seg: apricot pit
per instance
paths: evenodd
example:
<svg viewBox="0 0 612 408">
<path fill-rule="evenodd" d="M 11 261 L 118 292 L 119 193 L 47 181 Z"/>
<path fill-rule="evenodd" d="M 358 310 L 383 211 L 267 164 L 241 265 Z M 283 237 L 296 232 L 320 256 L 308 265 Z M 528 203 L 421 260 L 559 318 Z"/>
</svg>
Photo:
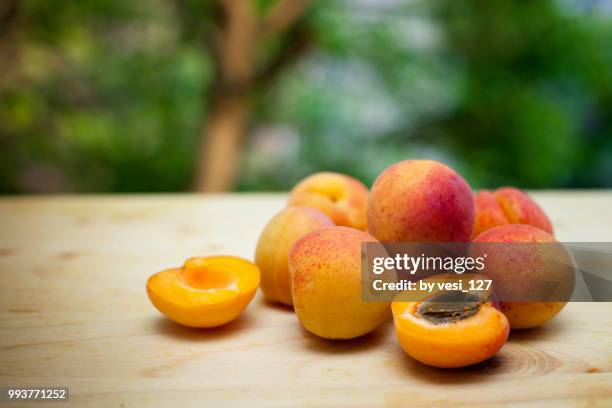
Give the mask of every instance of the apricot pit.
<svg viewBox="0 0 612 408">
<path fill-rule="evenodd" d="M 417 316 L 421 318 L 436 324 L 455 322 L 469 317 L 475 315 L 483 302 L 482 298 L 476 294 L 466 293 L 458 291 L 451 291 L 449 292 L 442 292 L 420 304 L 416 311 Z"/>
</svg>

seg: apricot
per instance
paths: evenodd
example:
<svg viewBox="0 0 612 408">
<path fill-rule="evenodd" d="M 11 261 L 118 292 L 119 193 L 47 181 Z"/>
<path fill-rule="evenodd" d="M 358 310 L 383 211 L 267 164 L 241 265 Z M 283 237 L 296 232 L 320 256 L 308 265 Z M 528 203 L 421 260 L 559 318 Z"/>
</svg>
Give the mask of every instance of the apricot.
<svg viewBox="0 0 612 408">
<path fill-rule="evenodd" d="M 575 283 L 575 274 L 573 258 L 562 245 L 550 234 L 533 226 L 521 224 L 510 224 L 492 228 L 480 234 L 474 239 L 471 251 L 471 256 L 482 256 L 486 254 L 485 268 L 483 272 L 493 280 L 493 289 L 500 302 L 500 308 L 509 320 L 512 329 L 520 329 L 540 326 L 558 314 L 572 294 Z"/>
<path fill-rule="evenodd" d="M 255 294 L 260 281 L 260 272 L 256 265 L 246 260 L 237 257 L 227 256 L 213 256 L 209 257 L 197 257 L 188 259 L 181 268 L 168 269 L 152 275 L 147 282 L 147 293 L 153 305 L 163 314 L 170 319 L 180 324 L 191 327 L 208 328 L 223 325 L 237 318 L 250 302 Z"/>
<path fill-rule="evenodd" d="M 366 230 L 366 208 L 368 196 L 368 188 L 358 180 L 352 177 L 338 173 L 326 172 L 321 172 L 310 175 L 297 184 L 290 193 L 289 204 L 316 208 L 329 216 L 336 225 L 352 227 L 361 230 Z"/>
<path fill-rule="evenodd" d="M 509 324 L 504 314 L 494 307 L 493 303 L 476 294 L 459 291 L 442 291 L 423 301 L 412 302 L 394 301 L 391 305 L 396 335 L 403 350 L 414 359 L 431 366 L 443 368 L 454 368 L 472 365 L 494 356 L 505 343 L 509 334 Z"/>
<path fill-rule="evenodd" d="M 504 187 L 492 192 L 486 190 L 482 190 L 475 194 L 475 204 L 476 210 L 475 221 L 472 236 L 475 237 L 481 233 L 493 227 L 508 224 L 528 224 L 553 234 L 553 229 L 550 221 L 546 214 L 530 196 L 524 192 L 518 189 L 510 187 Z"/>
<path fill-rule="evenodd" d="M 257 243 L 255 261 L 261 272 L 261 288 L 267 300 L 274 302 L 279 302 L 286 305 L 292 305 L 291 284 L 288 263 L 288 254 L 293 244 L 304 235 L 317 229 L 335 225 L 329 217 L 317 209 L 299 206 L 290 206 L 275 215 L 267 224 L 261 234 Z"/>
<path fill-rule="evenodd" d="M 465 242 L 470 239 L 474 220 L 474 204 L 472 191 L 466 181 L 456 172 L 442 163 L 428 160 L 408 160 L 394 164 L 380 174 L 372 187 L 367 209 L 367 216 L 369 232 L 380 241 L 427 242 Z"/>
<path fill-rule="evenodd" d="M 382 323 L 389 316 L 389 302 L 364 302 L 361 297 L 361 244 L 365 242 L 378 242 L 375 238 L 364 232 L 352 228 L 335 226 L 321 229 L 307 234 L 296 242 L 289 254 L 289 266 L 292 278 L 292 292 L 295 311 L 302 325 L 310 332 L 320 337 L 330 339 L 348 339 L 358 337 L 370 332 Z"/>
</svg>

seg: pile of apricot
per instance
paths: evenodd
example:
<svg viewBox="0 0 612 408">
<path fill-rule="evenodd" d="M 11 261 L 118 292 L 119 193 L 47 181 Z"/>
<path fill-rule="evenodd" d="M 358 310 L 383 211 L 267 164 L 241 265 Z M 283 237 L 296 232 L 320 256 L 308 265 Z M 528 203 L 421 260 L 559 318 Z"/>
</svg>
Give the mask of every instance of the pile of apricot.
<svg viewBox="0 0 612 408">
<path fill-rule="evenodd" d="M 441 163 L 427 160 L 409 160 L 394 164 L 380 174 L 370 190 L 357 179 L 337 173 L 316 173 L 299 182 L 290 193 L 287 207 L 275 215 L 263 229 L 256 246 L 254 263 L 234 257 L 189 258 L 181 268 L 165 270 L 149 277 L 146 290 L 154 306 L 169 318 L 181 324 L 194 327 L 215 327 L 232 321 L 246 308 L 259 286 L 267 300 L 292 307 L 304 328 L 317 336 L 328 339 L 350 339 L 370 333 L 392 314 L 397 337 L 403 350 L 419 362 L 438 367 L 459 367 L 474 364 L 493 356 L 506 343 L 510 329 L 539 326 L 554 317 L 564 306 L 565 302 L 494 302 L 490 292 L 440 291 L 405 300 L 400 293 L 393 302 L 364 302 L 361 290 L 361 245 L 365 242 L 505 242 L 556 242 L 550 221 L 540 207 L 524 192 L 508 187 L 474 194 L 468 184 L 456 171 Z M 545 273 L 541 253 L 530 254 L 528 268 L 520 263 L 510 263 L 501 256 L 496 270 L 511 277 Z"/>
</svg>

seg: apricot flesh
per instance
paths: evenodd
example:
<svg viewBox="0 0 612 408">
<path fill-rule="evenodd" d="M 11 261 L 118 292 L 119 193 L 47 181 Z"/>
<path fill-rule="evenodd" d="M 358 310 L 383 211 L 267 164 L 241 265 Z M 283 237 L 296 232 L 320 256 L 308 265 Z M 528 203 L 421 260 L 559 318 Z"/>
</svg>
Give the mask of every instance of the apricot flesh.
<svg viewBox="0 0 612 408">
<path fill-rule="evenodd" d="M 298 240 L 290 251 L 289 264 L 292 280 L 292 290 L 295 312 L 305 329 L 320 337 L 330 339 L 349 339 L 364 335 L 372 331 L 389 316 L 389 302 L 364 302 L 361 297 L 361 243 L 366 242 L 378 242 L 375 238 L 364 232 L 352 228 L 335 226 L 318 230 L 310 233 Z"/>
<path fill-rule="evenodd" d="M 430 300 L 411 302 L 394 301 L 391 305 L 396 335 L 401 347 L 408 355 L 420 362 L 431 366 L 443 368 L 454 368 L 468 366 L 485 360 L 495 355 L 507 340 L 509 333 L 509 323 L 505 316 L 489 302 L 480 303 L 469 298 L 467 303 L 446 303 L 432 298 Z M 455 310 L 450 312 L 445 309 L 450 304 Z"/>
<path fill-rule="evenodd" d="M 474 203 L 471 189 L 465 180 L 456 172 L 444 164 L 429 160 L 406 160 L 390 166 L 379 175 L 371 189 L 367 211 L 368 228 L 370 233 L 379 240 L 385 242 L 468 242 L 471 236 L 474 219 Z"/>
<path fill-rule="evenodd" d="M 366 209 L 368 197 L 368 189 L 363 183 L 352 177 L 343 174 L 330 172 L 319 172 L 306 177 L 295 186 L 290 193 L 289 204 L 316 208 L 330 217 L 335 225 L 352 227 L 361 230 L 366 230 Z"/>
<path fill-rule="evenodd" d="M 485 190 L 481 190 L 475 194 L 475 201 L 476 213 L 472 237 L 476 237 L 481 233 L 491 228 L 502 225 L 511 224 L 525 224 L 534 226 L 547 232 L 553 235 L 553 230 L 551 222 L 546 214 L 528 194 L 518 189 L 510 187 L 503 187 L 492 192 Z"/>
<path fill-rule="evenodd" d="M 333 226 L 334 224 L 330 218 L 317 209 L 300 206 L 289 206 L 274 216 L 264 228 L 257 243 L 255 261 L 261 271 L 261 288 L 267 300 L 284 304 L 289 306 L 293 304 L 291 292 L 291 281 L 288 264 L 288 254 L 293 244 L 300 238 L 308 233 L 320 228 Z"/>
<path fill-rule="evenodd" d="M 181 268 L 168 269 L 152 275 L 147 282 L 147 293 L 153 305 L 163 314 L 170 319 L 180 324 L 191 327 L 206 328 L 221 326 L 237 318 L 250 302 L 255 294 L 260 281 L 260 272 L 256 265 L 241 258 L 229 256 L 212 256 L 191 258 L 187 260 Z"/>
</svg>

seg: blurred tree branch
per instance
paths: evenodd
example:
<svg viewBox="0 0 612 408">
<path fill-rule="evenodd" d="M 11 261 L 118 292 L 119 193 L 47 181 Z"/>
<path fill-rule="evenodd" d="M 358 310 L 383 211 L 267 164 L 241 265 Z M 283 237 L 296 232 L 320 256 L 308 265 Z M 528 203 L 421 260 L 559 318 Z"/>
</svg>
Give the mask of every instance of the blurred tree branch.
<svg viewBox="0 0 612 408">
<path fill-rule="evenodd" d="M 261 36 L 265 37 L 278 34 L 292 26 L 305 12 L 310 2 L 309 0 L 284 0 L 276 3 L 263 19 L 261 23 Z"/>
<path fill-rule="evenodd" d="M 285 44 L 274 56 L 268 63 L 257 72 L 254 82 L 255 87 L 263 87 L 271 82 L 284 70 L 289 66 L 296 62 L 302 55 L 306 53 L 311 46 L 313 42 L 311 34 L 305 24 L 298 23 L 292 28 L 288 34 L 288 38 Z"/>
<path fill-rule="evenodd" d="M 217 0 L 215 5 L 216 15 L 213 26 L 209 31 L 206 42 L 214 62 L 215 80 L 209 95 L 208 115 L 200 133 L 200 146 L 196 172 L 196 189 L 200 191 L 229 191 L 234 184 L 239 162 L 239 157 L 252 107 L 250 101 L 251 94 L 264 88 L 308 49 L 311 37 L 303 20 L 309 2 L 305 0 L 279 0 L 262 16 L 258 15 L 251 0 Z M 273 55 L 262 62 L 260 56 L 267 40 L 285 34 L 287 38 Z"/>
</svg>

